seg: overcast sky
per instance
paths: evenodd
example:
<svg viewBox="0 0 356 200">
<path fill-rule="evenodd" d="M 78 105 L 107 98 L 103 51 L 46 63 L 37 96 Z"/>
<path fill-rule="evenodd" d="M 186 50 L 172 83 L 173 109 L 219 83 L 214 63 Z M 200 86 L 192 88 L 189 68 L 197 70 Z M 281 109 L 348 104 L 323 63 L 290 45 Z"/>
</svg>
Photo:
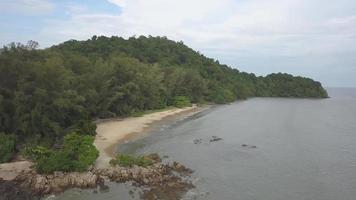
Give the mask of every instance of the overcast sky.
<svg viewBox="0 0 356 200">
<path fill-rule="evenodd" d="M 134 35 L 166 36 L 171 39 L 180 41 L 210 57 L 217 59 L 222 63 L 235 67 L 243 71 L 252 72 L 258 75 L 263 75 L 274 72 L 285 72 L 297 75 L 307 76 L 321 81 L 325 86 L 356 87 L 356 0 L 350 0 L 238 0 L 71 0 L 0 0 L 0 46 L 5 45 L 13 41 L 24 42 L 31 39 L 39 42 L 42 48 L 71 39 L 87 39 L 94 35 L 118 36 L 127 37 Z"/>
</svg>

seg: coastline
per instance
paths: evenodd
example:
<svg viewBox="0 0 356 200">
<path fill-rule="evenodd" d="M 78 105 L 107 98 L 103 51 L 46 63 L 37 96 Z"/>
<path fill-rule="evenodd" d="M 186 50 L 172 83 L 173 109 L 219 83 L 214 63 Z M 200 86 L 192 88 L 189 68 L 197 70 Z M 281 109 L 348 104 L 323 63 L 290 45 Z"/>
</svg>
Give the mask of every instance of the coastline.
<svg viewBox="0 0 356 200">
<path fill-rule="evenodd" d="M 191 105 L 193 106 L 182 108 L 174 108 L 162 111 L 155 112 L 151 113 L 138 117 L 131 117 L 125 118 L 121 120 L 114 119 L 101 122 L 97 122 L 97 134 L 95 138 L 94 144 L 100 153 L 95 165 L 96 168 L 108 168 L 110 160 L 115 157 L 115 150 L 118 145 L 125 142 L 135 139 L 141 135 L 145 133 L 156 123 L 160 121 L 164 120 L 169 117 L 178 116 L 182 116 L 187 117 L 195 114 L 209 108 L 204 106 Z"/>
<path fill-rule="evenodd" d="M 39 199 L 47 195 L 59 194 L 70 188 L 91 188 L 96 191 L 108 188 L 105 183 L 112 182 L 123 183 L 129 181 L 133 181 L 133 186 L 146 188 L 141 195 L 141 199 L 150 200 L 156 199 L 157 195 L 165 199 L 175 199 L 180 198 L 190 189 L 195 187 L 189 178 L 192 170 L 177 162 L 162 163 L 160 158 L 155 157 L 153 165 L 147 167 L 137 166 L 130 167 L 112 166 L 109 163 L 110 159 L 114 158 L 116 146 L 129 140 L 133 140 L 143 136 L 157 124 L 165 120 L 171 119 L 176 120 L 188 117 L 210 108 L 210 106 L 201 106 L 193 105 L 190 107 L 166 109 L 168 110 L 154 112 L 138 117 L 132 117 L 121 119 L 112 119 L 97 123 L 97 134 L 94 143 L 100 153 L 95 165 L 84 172 L 55 172 L 52 174 L 38 174 L 33 167 L 33 163 L 29 161 L 20 161 L 0 164 L 0 191 L 2 194 L 0 198 L 13 199 L 21 198 L 24 199 Z"/>
<path fill-rule="evenodd" d="M 209 106 L 200 106 L 194 105 L 190 107 L 180 108 L 175 108 L 151 113 L 138 117 L 131 117 L 120 119 L 113 119 L 97 122 L 97 133 L 94 144 L 101 154 L 98 158 L 94 167 L 99 169 L 106 168 L 110 168 L 109 162 L 115 155 L 115 148 L 121 143 L 135 139 L 141 136 L 150 130 L 150 129 L 154 124 L 171 117 L 188 117 L 209 108 Z M 0 163 L 0 179 L 11 181 L 15 179 L 19 174 L 28 172 L 34 169 L 32 161 L 22 160 L 18 161 L 5 163 Z"/>
</svg>

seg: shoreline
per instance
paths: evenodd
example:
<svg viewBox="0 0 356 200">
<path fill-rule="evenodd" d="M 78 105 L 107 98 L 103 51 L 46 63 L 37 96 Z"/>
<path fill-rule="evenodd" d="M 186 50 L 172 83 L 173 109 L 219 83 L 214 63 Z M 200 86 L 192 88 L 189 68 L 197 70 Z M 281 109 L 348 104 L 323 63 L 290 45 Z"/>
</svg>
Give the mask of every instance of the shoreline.
<svg viewBox="0 0 356 200">
<path fill-rule="evenodd" d="M 111 159 L 115 157 L 115 152 L 117 145 L 121 144 L 128 141 L 136 139 L 149 131 L 152 126 L 158 122 L 160 122 L 170 117 L 182 116 L 187 117 L 193 115 L 209 108 L 209 106 L 203 106 L 191 105 L 193 106 L 182 108 L 174 108 L 162 111 L 155 112 L 151 113 L 138 117 L 131 117 L 120 119 L 114 119 L 102 121 L 97 123 L 97 134 L 94 141 L 94 144 L 100 153 L 95 165 L 97 169 L 110 167 L 109 162 Z"/>
<path fill-rule="evenodd" d="M 147 200 L 154 200 L 160 197 L 159 199 L 180 199 L 190 189 L 195 187 L 191 181 L 190 176 L 194 171 L 177 162 L 163 163 L 161 159 L 154 154 L 150 154 L 153 164 L 149 166 L 139 166 L 135 165 L 131 167 L 124 167 L 116 165 L 108 168 L 102 169 L 91 168 L 83 172 L 55 172 L 52 174 L 39 174 L 34 170 L 20 172 L 13 180 L 7 180 L 0 178 L 0 199 L 18 199 L 39 200 L 46 197 L 59 195 L 67 190 L 72 188 L 91 189 L 93 193 L 104 192 L 110 190 L 108 183 L 122 183 L 131 182 L 131 186 L 141 190 L 140 199 Z"/>
<path fill-rule="evenodd" d="M 117 118 L 104 120 L 97 123 L 97 134 L 94 143 L 100 154 L 93 168 L 101 169 L 110 168 L 109 161 L 114 158 L 117 145 L 118 145 L 127 141 L 134 140 L 142 136 L 151 130 L 151 129 L 155 124 L 172 117 L 188 117 L 210 108 L 210 106 L 199 106 L 193 105 L 193 106 L 182 108 L 174 108 L 147 114 L 139 117 Z M 5 163 L 0 163 L 0 179 L 8 181 L 14 180 L 19 174 L 28 172 L 33 170 L 33 162 L 26 160 L 21 160 Z"/>
<path fill-rule="evenodd" d="M 123 183 L 129 181 L 133 181 L 133 186 L 140 188 L 142 187 L 146 188 L 141 195 L 141 199 L 150 200 L 156 199 L 157 195 L 165 199 L 174 199 L 181 198 L 190 189 L 195 187 L 189 178 L 192 170 L 177 162 L 162 163 L 160 157 L 155 158 L 153 165 L 146 167 L 135 166 L 131 167 L 112 166 L 108 163 L 115 155 L 115 147 L 121 143 L 130 140 L 134 140 L 149 132 L 157 124 L 169 118 L 175 120 L 186 118 L 210 108 L 212 106 L 203 106 L 191 105 L 193 106 L 182 108 L 174 108 L 151 113 L 138 117 L 132 117 L 121 119 L 112 119 L 97 123 L 97 133 L 94 144 L 100 153 L 95 165 L 83 172 L 55 172 L 52 174 L 38 174 L 33 167 L 33 163 L 29 161 L 20 161 L 0 164 L 0 190 L 2 194 L 0 198 L 15 199 L 19 198 L 28 199 L 39 199 L 47 195 L 59 194 L 70 188 L 78 188 L 87 189 L 92 188 L 94 192 L 102 189 L 106 190 L 109 187 L 104 183 L 111 182 Z"/>
</svg>

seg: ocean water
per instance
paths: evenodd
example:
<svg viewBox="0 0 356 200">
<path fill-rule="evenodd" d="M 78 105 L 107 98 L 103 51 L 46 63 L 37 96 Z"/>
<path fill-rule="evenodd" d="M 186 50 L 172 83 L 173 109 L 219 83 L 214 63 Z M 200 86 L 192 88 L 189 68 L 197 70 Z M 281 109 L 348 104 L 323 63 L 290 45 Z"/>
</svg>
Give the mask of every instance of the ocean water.
<svg viewBox="0 0 356 200">
<path fill-rule="evenodd" d="M 156 152 L 163 156 L 168 156 L 167 160 L 177 160 L 195 171 L 192 178 L 196 188 L 187 193 L 185 199 L 203 199 L 214 200 L 218 199 L 233 200 L 356 200 L 356 89 L 332 89 L 328 89 L 330 98 L 326 99 L 253 98 L 245 101 L 240 101 L 227 105 L 218 106 L 188 118 L 179 120 L 173 120 L 157 125 L 148 136 L 118 147 L 118 151 L 141 154 Z M 93 194 L 92 190 L 70 190 L 54 199 L 98 199 L 102 200 L 113 199 L 139 199 L 137 191 L 128 192 L 134 189 L 128 184 L 111 184 L 110 190 Z M 215 142 L 209 141 L 215 136 L 223 139 Z"/>
</svg>

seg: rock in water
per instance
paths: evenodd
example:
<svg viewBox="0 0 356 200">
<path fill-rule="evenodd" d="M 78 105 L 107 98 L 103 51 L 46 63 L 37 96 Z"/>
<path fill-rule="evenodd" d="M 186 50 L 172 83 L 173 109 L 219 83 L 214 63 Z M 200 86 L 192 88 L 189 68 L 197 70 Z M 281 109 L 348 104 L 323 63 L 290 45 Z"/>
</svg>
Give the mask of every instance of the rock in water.
<svg viewBox="0 0 356 200">
<path fill-rule="evenodd" d="M 241 147 L 248 148 L 257 148 L 257 146 L 253 145 L 242 144 Z"/>
<path fill-rule="evenodd" d="M 32 194 L 39 196 L 62 192 L 69 188 L 96 188 L 99 186 L 100 191 L 105 191 L 109 188 L 105 184 L 105 180 L 121 183 L 128 181 L 132 181 L 137 186 L 144 186 L 147 190 L 142 195 L 142 199 L 150 199 L 157 194 L 162 199 L 180 199 L 189 189 L 195 187 L 189 180 L 183 177 L 189 176 L 194 171 L 177 162 L 167 164 L 159 163 L 154 163 L 153 165 L 146 167 L 135 166 L 131 167 L 123 167 L 117 166 L 104 169 L 91 169 L 91 171 L 81 172 L 56 172 L 50 175 L 37 174 L 36 171 L 24 172 L 17 176 L 11 184 L 15 185 L 13 193 L 12 190 L 6 191 L 13 185 L 1 185 L 5 188 L 0 192 L 11 195 L 9 198 L 0 198 L 0 200 L 15 199 L 32 199 Z M 22 195 L 21 191 L 30 191 L 29 198 L 26 198 L 27 196 L 17 198 L 15 195 Z M 155 155 L 151 155 L 151 159 L 156 159 L 160 158 Z"/>
<path fill-rule="evenodd" d="M 194 139 L 193 142 L 194 144 L 198 144 L 202 143 L 202 139 Z"/>
<path fill-rule="evenodd" d="M 157 163 L 160 162 L 161 162 L 161 160 L 160 156 L 156 153 L 151 153 L 153 154 L 146 155 L 145 157 Z"/>
<path fill-rule="evenodd" d="M 221 138 L 216 136 L 212 136 L 212 139 L 210 139 L 210 142 L 215 142 L 223 139 Z"/>
</svg>

